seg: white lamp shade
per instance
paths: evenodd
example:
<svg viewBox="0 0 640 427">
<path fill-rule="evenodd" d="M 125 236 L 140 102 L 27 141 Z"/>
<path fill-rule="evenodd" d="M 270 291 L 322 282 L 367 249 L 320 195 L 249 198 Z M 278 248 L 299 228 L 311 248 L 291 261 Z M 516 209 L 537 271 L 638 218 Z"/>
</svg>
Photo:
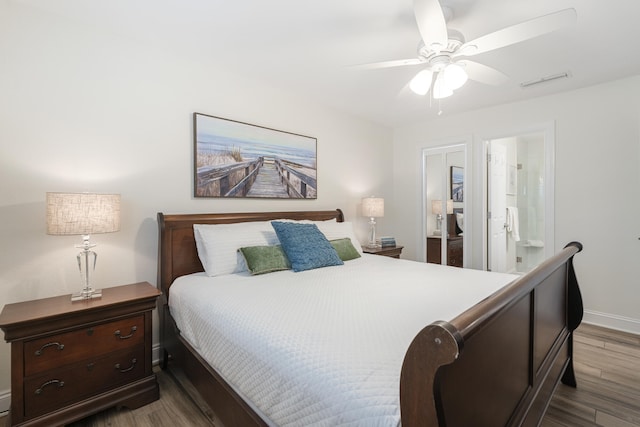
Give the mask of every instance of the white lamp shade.
<svg viewBox="0 0 640 427">
<path fill-rule="evenodd" d="M 452 95 L 453 91 L 446 83 L 443 76 L 443 72 L 439 72 L 434 83 L 433 94 L 433 99 L 440 99 L 448 97 Z"/>
<path fill-rule="evenodd" d="M 416 74 L 409 84 L 410 89 L 415 93 L 419 95 L 425 95 L 429 90 L 431 85 L 433 73 L 429 70 L 425 69 Z"/>
<path fill-rule="evenodd" d="M 464 85 L 468 79 L 468 77 L 464 69 L 458 64 L 452 63 L 447 66 L 442 73 L 445 85 L 452 90 L 456 90 Z"/>
<path fill-rule="evenodd" d="M 384 198 L 369 197 L 362 199 L 362 215 L 368 217 L 384 217 Z"/>
<path fill-rule="evenodd" d="M 47 225 L 47 233 L 54 235 L 85 235 L 114 232 L 120 230 L 120 194 L 72 193 L 46 193 Z"/>
<path fill-rule="evenodd" d="M 436 215 L 440 214 L 441 215 L 443 213 L 442 208 L 442 201 L 440 200 L 432 200 L 432 213 Z M 453 213 L 453 200 L 449 198 L 446 202 L 446 213 L 449 214 Z"/>
</svg>

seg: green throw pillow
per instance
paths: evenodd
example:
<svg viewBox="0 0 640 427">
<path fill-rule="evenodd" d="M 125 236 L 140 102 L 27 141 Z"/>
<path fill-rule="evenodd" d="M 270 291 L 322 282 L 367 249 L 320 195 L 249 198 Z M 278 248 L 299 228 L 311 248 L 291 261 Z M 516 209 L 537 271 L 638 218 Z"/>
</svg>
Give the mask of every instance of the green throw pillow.
<svg viewBox="0 0 640 427">
<path fill-rule="evenodd" d="M 338 254 L 338 255 L 342 261 L 346 261 L 354 259 L 361 257 L 360 253 L 356 249 L 353 245 L 350 238 L 344 238 L 340 239 L 337 239 L 329 241 Z"/>
<path fill-rule="evenodd" d="M 239 249 L 245 260 L 248 269 L 252 275 L 256 275 L 261 274 L 278 271 L 291 269 L 291 265 L 282 248 L 281 245 L 275 245 L 271 246 L 260 246 L 244 247 Z"/>
</svg>

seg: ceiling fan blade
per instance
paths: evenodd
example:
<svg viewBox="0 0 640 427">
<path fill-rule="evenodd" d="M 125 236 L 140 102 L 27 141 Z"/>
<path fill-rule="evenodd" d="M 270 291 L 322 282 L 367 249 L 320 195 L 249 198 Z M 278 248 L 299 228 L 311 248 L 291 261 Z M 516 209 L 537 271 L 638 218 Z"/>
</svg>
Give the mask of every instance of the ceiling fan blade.
<svg viewBox="0 0 640 427">
<path fill-rule="evenodd" d="M 508 76 L 501 72 L 491 67 L 469 60 L 464 60 L 456 62 L 463 67 L 470 79 L 486 84 L 497 86 L 506 83 L 508 80 Z"/>
<path fill-rule="evenodd" d="M 576 9 L 570 8 L 539 17 L 499 30 L 463 44 L 454 56 L 470 56 L 501 48 L 513 44 L 517 43 L 549 33 L 575 23 L 577 19 Z"/>
<path fill-rule="evenodd" d="M 438 51 L 447 46 L 448 40 L 448 36 L 444 14 L 441 6 L 438 0 L 414 0 L 414 11 L 418 28 L 422 39 L 425 44 L 429 49 Z"/>
<path fill-rule="evenodd" d="M 380 62 L 355 65 L 348 67 L 355 69 L 374 69 L 389 68 L 393 67 L 415 65 L 422 64 L 425 62 L 417 58 L 411 59 L 395 60 Z"/>
</svg>

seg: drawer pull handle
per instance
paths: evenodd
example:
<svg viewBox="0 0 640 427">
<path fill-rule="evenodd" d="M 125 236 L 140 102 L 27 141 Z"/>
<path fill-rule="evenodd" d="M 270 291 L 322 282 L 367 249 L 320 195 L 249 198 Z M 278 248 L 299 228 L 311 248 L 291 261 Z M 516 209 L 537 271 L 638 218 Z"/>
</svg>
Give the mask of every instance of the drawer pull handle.
<svg viewBox="0 0 640 427">
<path fill-rule="evenodd" d="M 118 369 L 120 373 L 125 373 L 130 371 L 134 369 L 137 362 L 137 358 L 136 360 L 135 358 L 131 360 L 131 364 L 132 363 L 130 367 L 125 369 L 121 369 L 121 366 L 118 362 L 115 366 L 115 368 L 117 371 Z"/>
<path fill-rule="evenodd" d="M 62 344 L 58 342 L 51 342 L 42 346 L 39 350 L 35 351 L 35 356 L 40 356 L 42 355 L 45 348 L 52 346 L 57 346 L 57 350 L 61 351 L 62 350 L 64 349 L 64 344 Z"/>
<path fill-rule="evenodd" d="M 43 391 L 43 389 L 47 386 L 57 384 L 59 388 L 63 387 L 65 382 L 55 379 L 54 380 L 50 380 L 42 384 L 39 388 L 35 390 L 35 394 L 40 395 Z"/>
<path fill-rule="evenodd" d="M 127 339 L 132 337 L 137 330 L 137 326 L 133 326 L 132 328 L 131 326 L 131 331 L 129 335 L 123 336 L 122 337 L 121 332 L 120 330 L 116 330 L 114 334 L 120 339 Z"/>
</svg>

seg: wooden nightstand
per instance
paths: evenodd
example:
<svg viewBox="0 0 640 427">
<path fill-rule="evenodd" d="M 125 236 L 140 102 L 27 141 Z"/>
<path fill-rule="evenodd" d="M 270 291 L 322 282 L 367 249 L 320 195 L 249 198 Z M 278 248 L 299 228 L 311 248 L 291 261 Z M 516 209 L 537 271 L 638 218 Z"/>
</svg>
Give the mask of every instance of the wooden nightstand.
<svg viewBox="0 0 640 427">
<path fill-rule="evenodd" d="M 463 236 L 453 236 L 447 238 L 447 266 L 463 267 Z M 439 264 L 441 263 L 441 243 L 442 241 L 440 236 L 431 236 L 427 238 L 427 262 Z"/>
<path fill-rule="evenodd" d="M 403 248 L 403 246 L 394 246 L 396 247 L 374 248 L 362 247 L 364 253 L 379 255 L 386 256 L 399 259 Z"/>
<path fill-rule="evenodd" d="M 133 284 L 103 289 L 103 298 L 72 302 L 68 295 L 6 305 L 0 315 L 0 328 L 5 332 L 5 340 L 11 343 L 11 405 L 9 425 L 47 425 L 63 425 L 116 405 L 133 409 L 159 399 L 158 383 L 152 371 L 152 311 L 161 292 L 147 282 Z"/>
</svg>

